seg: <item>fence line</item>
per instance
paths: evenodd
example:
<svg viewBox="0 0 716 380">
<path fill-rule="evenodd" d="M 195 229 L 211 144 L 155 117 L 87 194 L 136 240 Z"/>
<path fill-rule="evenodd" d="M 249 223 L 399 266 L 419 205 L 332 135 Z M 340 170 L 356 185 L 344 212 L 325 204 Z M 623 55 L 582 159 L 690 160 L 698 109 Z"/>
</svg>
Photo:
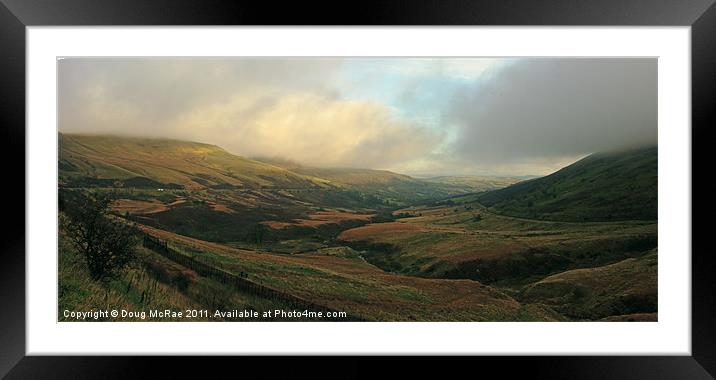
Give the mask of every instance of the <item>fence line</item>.
<svg viewBox="0 0 716 380">
<path fill-rule="evenodd" d="M 238 275 L 196 260 L 169 247 L 167 242 L 145 234 L 143 241 L 143 246 L 181 265 L 191 269 L 203 276 L 211 278 L 225 284 L 231 285 L 240 290 L 269 299 L 281 301 L 294 308 L 326 313 L 338 311 L 312 302 L 291 294 L 286 293 L 264 285 L 260 284 L 248 279 L 248 273 L 242 272 Z M 359 321 L 363 319 L 347 314 L 347 317 L 340 319 L 346 321 Z"/>
</svg>

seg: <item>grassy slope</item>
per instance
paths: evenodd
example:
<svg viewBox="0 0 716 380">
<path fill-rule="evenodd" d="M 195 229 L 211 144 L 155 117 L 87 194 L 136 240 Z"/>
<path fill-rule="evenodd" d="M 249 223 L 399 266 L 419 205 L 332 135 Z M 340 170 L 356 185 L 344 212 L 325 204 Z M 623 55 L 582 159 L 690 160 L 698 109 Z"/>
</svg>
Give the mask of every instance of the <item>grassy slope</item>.
<svg viewBox="0 0 716 380">
<path fill-rule="evenodd" d="M 328 189 L 335 188 L 365 192 L 397 201 L 409 199 L 423 199 L 463 193 L 475 190 L 475 184 L 445 181 L 425 181 L 383 170 L 359 169 L 322 169 L 301 167 L 280 162 L 253 160 L 231 154 L 214 145 L 175 140 L 106 136 L 59 134 L 59 157 L 60 181 L 80 186 L 96 184 L 89 179 L 133 181 L 139 183 L 138 179 L 146 179 L 147 187 L 178 185 L 191 189 L 232 186 L 247 189 L 277 188 L 284 189 Z M 490 181 L 489 187 L 499 186 L 499 182 Z"/>
<path fill-rule="evenodd" d="M 136 177 L 142 177 L 165 184 L 177 184 L 189 188 L 198 188 L 221 185 L 231 185 L 246 188 L 276 187 L 287 188 L 312 188 L 324 186 L 323 181 L 294 173 L 279 167 L 233 155 L 214 145 L 164 139 L 156 139 L 104 136 L 77 135 L 59 134 L 59 156 L 60 180 L 68 181 L 78 177 L 125 180 Z"/>
<path fill-rule="evenodd" d="M 359 251 L 371 262 L 387 270 L 413 275 L 443 278 L 471 278 L 501 289 L 526 305 L 547 305 L 571 319 L 652 320 L 656 319 L 656 256 L 657 236 L 656 207 L 657 149 L 652 148 L 593 155 L 544 178 L 527 181 L 488 193 L 467 195 L 399 210 L 394 213 L 402 217 L 398 222 L 368 225 L 342 232 L 339 238 Z"/>
<path fill-rule="evenodd" d="M 617 316 L 634 314 L 655 313 L 657 309 L 657 251 L 656 249 L 641 257 L 626 259 L 617 263 L 601 267 L 573 270 L 550 276 L 527 287 L 523 290 L 521 298 L 525 302 L 546 304 L 566 315 L 573 318 L 597 319 L 609 316 Z"/>
<path fill-rule="evenodd" d="M 233 155 L 214 145 L 174 140 L 125 137 L 59 134 L 59 180 L 62 187 L 126 189 L 121 193 L 134 199 L 151 201 L 161 194 L 167 204 L 186 195 L 183 190 L 191 191 L 188 198 L 214 201 L 243 213 L 250 209 L 252 225 L 263 219 L 255 210 L 265 205 L 278 212 L 269 211 L 267 217 L 271 219 L 286 213 L 280 210 L 291 210 L 289 217 L 296 217 L 307 213 L 306 206 L 325 207 L 342 207 L 355 209 L 403 206 L 409 202 L 469 192 L 473 187 L 463 185 L 421 181 L 411 177 L 381 170 L 357 169 L 313 169 L 275 161 L 257 161 Z M 206 214 L 202 210 L 186 212 L 192 204 L 188 203 L 179 208 L 156 214 L 157 219 L 185 218 L 191 214 Z M 179 193 L 176 198 L 155 192 L 159 188 Z M 154 190 L 152 197 L 141 197 L 140 191 Z M 200 224 L 211 223 L 206 217 L 195 221 Z M 217 215 L 225 220 L 227 215 Z M 228 240 L 237 239 L 232 235 Z M 209 238 L 206 233 L 201 238 Z"/>
<path fill-rule="evenodd" d="M 143 223 L 204 239 L 218 241 L 236 241 L 251 240 L 260 222 L 269 220 L 290 221 L 295 218 L 306 218 L 322 205 L 348 205 L 360 208 L 364 202 L 361 197 L 331 185 L 327 185 L 327 181 L 291 172 L 276 166 L 232 155 L 215 146 L 175 140 L 59 134 L 59 177 L 62 197 L 71 197 L 69 187 L 79 187 L 83 190 L 109 191 L 122 202 L 143 202 L 156 205 L 156 212 L 149 214 L 130 213 L 130 218 Z M 264 238 L 274 240 L 303 233 L 311 233 L 307 231 L 270 231 Z M 115 180 L 123 180 L 124 186 L 114 186 Z M 186 188 L 171 188 L 171 182 Z M 98 184 L 98 179 L 106 179 Z"/>
<path fill-rule="evenodd" d="M 651 147 L 591 155 L 548 176 L 523 182 L 481 195 L 479 201 L 497 212 L 510 216 L 534 218 L 549 220 L 576 221 L 645 220 L 657 220 L 657 147 Z"/>
<path fill-rule="evenodd" d="M 649 320 L 656 318 L 656 251 L 658 226 L 656 222 L 627 221 L 615 222 L 557 222 L 515 218 L 493 213 L 475 201 L 475 195 L 450 199 L 450 205 L 409 207 L 395 213 L 408 216 L 393 223 L 371 224 L 343 232 L 338 238 L 359 252 L 370 262 L 388 271 L 430 278 L 469 278 L 499 289 L 512 296 L 524 306 L 546 305 L 570 319 Z"/>
<path fill-rule="evenodd" d="M 183 294 L 150 276 L 148 272 L 139 266 L 129 269 L 119 278 L 106 283 L 93 281 L 90 277 L 83 259 L 74 248 L 66 236 L 61 223 L 59 232 L 58 281 L 58 317 L 60 321 L 65 320 L 63 310 L 80 311 L 112 309 L 121 310 L 141 310 L 150 306 L 160 309 L 171 308 L 179 310 L 199 306 Z"/>
<path fill-rule="evenodd" d="M 552 320 L 562 318 L 548 308 L 538 305 L 523 306 L 503 292 L 475 281 L 418 278 L 387 273 L 366 262 L 346 248 L 325 250 L 299 255 L 286 255 L 263 253 L 233 248 L 225 245 L 203 241 L 143 226 L 145 232 L 170 242 L 171 246 L 199 260 L 235 273 L 246 272 L 252 280 L 338 310 L 343 310 L 366 319 L 386 321 L 399 320 L 444 321 L 453 320 L 474 321 L 497 320 Z"/>
<path fill-rule="evenodd" d="M 64 311 L 114 310 L 147 311 L 151 309 L 181 311 L 192 309 L 226 310 L 239 309 L 270 310 L 287 306 L 278 301 L 265 299 L 248 294 L 244 294 L 210 279 L 201 276 L 138 245 L 136 261 L 117 278 L 106 282 L 93 281 L 90 277 L 83 259 L 68 240 L 62 224 L 59 231 L 58 282 L 58 321 L 74 321 L 64 317 Z M 168 318 L 160 321 L 189 321 L 218 320 L 212 318 L 184 319 Z M 103 321 L 128 321 L 122 317 L 110 318 L 99 319 Z M 130 320 L 141 321 L 135 318 Z"/>
</svg>

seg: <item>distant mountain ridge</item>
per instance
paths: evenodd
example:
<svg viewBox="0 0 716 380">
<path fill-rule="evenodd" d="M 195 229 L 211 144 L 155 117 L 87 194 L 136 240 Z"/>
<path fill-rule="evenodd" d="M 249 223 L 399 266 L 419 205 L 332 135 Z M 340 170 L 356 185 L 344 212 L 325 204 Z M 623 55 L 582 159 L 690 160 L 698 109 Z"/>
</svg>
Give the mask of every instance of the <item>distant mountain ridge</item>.
<svg viewBox="0 0 716 380">
<path fill-rule="evenodd" d="M 501 189 L 489 192 L 478 197 L 478 201 L 496 212 L 509 216 L 561 221 L 604 221 L 627 220 L 657 220 L 658 151 L 656 146 L 638 148 L 593 154 L 548 176 L 521 182 Z"/>
<path fill-rule="evenodd" d="M 278 158 L 255 158 L 261 161 L 279 166 L 300 174 L 312 177 L 324 179 L 337 186 L 347 186 L 352 188 L 374 193 L 393 194 L 397 193 L 414 194 L 416 198 L 428 197 L 432 195 L 447 196 L 472 192 L 478 192 L 497 189 L 510 185 L 519 181 L 515 178 L 488 177 L 476 176 L 446 176 L 426 178 L 417 178 L 387 170 L 354 168 L 320 168 L 304 166 L 294 161 Z"/>
<path fill-rule="evenodd" d="M 519 177 L 507 177 L 485 176 L 440 176 L 425 178 L 423 180 L 430 182 L 449 184 L 470 188 L 474 192 L 479 192 L 503 188 L 521 181 L 523 179 Z"/>
</svg>

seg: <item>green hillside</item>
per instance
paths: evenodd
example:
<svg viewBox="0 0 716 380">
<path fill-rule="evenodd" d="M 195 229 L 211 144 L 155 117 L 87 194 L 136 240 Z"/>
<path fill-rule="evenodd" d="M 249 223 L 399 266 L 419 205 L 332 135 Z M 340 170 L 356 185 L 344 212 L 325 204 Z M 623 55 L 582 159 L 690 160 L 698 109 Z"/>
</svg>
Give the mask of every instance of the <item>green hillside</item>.
<svg viewBox="0 0 716 380">
<path fill-rule="evenodd" d="M 325 186 L 322 181 L 297 174 L 276 166 L 233 155 L 214 145 L 174 140 L 105 136 L 59 134 L 59 163 L 60 181 L 71 187 L 95 186 L 123 184 L 134 187 L 199 188 L 213 187 L 218 188 L 228 187 L 257 188 L 309 188 Z"/>
<path fill-rule="evenodd" d="M 522 182 L 481 195 L 477 199 L 492 211 L 508 216 L 561 221 L 605 221 L 628 220 L 657 220 L 657 147 L 650 147 L 593 154 L 548 176 Z"/>
</svg>

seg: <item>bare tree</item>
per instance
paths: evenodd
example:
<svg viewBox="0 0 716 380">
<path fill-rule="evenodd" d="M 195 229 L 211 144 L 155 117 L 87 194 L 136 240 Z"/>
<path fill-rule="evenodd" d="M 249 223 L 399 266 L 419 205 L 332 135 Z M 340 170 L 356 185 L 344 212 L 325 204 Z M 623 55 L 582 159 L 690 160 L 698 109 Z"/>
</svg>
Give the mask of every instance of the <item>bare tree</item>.
<svg viewBox="0 0 716 380">
<path fill-rule="evenodd" d="M 91 277 L 95 280 L 105 280 L 116 275 L 131 262 L 135 255 L 135 249 L 138 239 L 136 229 L 117 217 L 112 217 L 109 213 L 110 197 L 106 195 L 89 195 L 82 197 L 82 201 L 66 205 L 65 213 L 67 214 L 66 229 L 71 240 L 76 248 L 84 257 Z"/>
</svg>

